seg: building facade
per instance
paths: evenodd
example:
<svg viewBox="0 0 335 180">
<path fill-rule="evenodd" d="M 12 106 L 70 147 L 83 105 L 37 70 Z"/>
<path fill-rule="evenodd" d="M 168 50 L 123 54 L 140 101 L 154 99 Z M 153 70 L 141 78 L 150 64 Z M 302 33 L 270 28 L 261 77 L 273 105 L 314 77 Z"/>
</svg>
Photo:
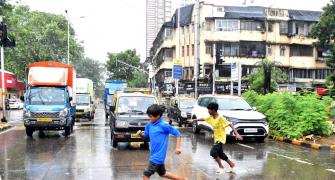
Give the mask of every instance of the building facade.
<svg viewBox="0 0 335 180">
<path fill-rule="evenodd" d="M 164 23 L 165 22 L 170 20 L 172 13 L 172 4 L 171 0 L 146 0 L 146 54 L 148 58 L 151 46 L 152 48 L 152 44 L 157 34 L 161 27 Z"/>
<path fill-rule="evenodd" d="M 325 61 L 326 52 L 322 49 L 312 46 L 316 39 L 309 38 L 308 34 L 313 23 L 317 22 L 322 12 L 313 11 L 277 9 L 255 6 L 225 6 L 212 4 L 200 3 L 200 64 L 201 70 L 199 75 L 200 79 L 209 77 L 213 70 L 213 62 L 215 62 L 215 52 L 219 52 L 225 62 L 216 66 L 216 82 L 223 84 L 229 84 L 231 72 L 230 67 L 231 63 L 238 62 L 242 63 L 242 78 L 245 78 L 256 67 L 256 63 L 261 61 L 266 58 L 272 61 L 276 61 L 288 75 L 289 79 L 289 83 L 294 83 L 302 86 L 315 83 L 324 83 L 327 75 L 334 71 L 327 67 Z M 159 86 L 171 78 L 172 74 L 173 58 L 181 59 L 183 63 L 183 71 L 184 76 L 182 81 L 191 81 L 194 76 L 194 70 L 195 18 L 194 4 L 180 8 L 181 16 L 180 29 L 176 29 L 177 17 L 175 13 L 170 22 L 165 23 L 154 41 L 150 56 L 155 68 L 156 81 Z M 180 32 L 180 57 L 175 57 L 176 45 L 178 41 L 176 38 L 176 32 Z"/>
</svg>

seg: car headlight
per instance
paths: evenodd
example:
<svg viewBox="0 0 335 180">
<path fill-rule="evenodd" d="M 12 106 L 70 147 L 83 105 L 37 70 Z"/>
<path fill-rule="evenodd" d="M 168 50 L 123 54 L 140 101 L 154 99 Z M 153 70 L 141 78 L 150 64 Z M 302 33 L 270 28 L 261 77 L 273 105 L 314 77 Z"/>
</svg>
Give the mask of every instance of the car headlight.
<svg viewBox="0 0 335 180">
<path fill-rule="evenodd" d="M 31 112 L 27 109 L 24 108 L 23 113 L 24 113 L 24 117 L 29 117 L 27 118 L 31 117 Z"/>
<path fill-rule="evenodd" d="M 116 123 L 116 127 L 121 128 L 127 128 L 128 126 L 128 122 L 126 121 L 117 120 Z"/>
<path fill-rule="evenodd" d="M 68 114 L 68 109 L 66 108 L 62 110 L 61 110 L 59 114 L 60 117 L 66 117 Z"/>
<path fill-rule="evenodd" d="M 234 125 L 237 124 L 238 120 L 237 118 L 227 117 L 225 118 Z"/>
<path fill-rule="evenodd" d="M 268 122 L 268 119 L 266 118 L 261 119 L 263 120 L 263 123 L 266 127 L 269 123 Z"/>
<path fill-rule="evenodd" d="M 181 112 L 181 117 L 186 118 L 187 118 L 187 113 L 185 112 Z"/>
</svg>

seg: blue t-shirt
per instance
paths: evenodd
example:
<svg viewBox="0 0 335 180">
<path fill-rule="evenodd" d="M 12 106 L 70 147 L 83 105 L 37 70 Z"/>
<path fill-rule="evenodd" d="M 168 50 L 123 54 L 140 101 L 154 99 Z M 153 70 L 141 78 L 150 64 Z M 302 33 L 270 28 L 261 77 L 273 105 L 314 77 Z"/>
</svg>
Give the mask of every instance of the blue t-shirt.
<svg viewBox="0 0 335 180">
<path fill-rule="evenodd" d="M 156 164 L 164 164 L 164 160 L 165 161 L 169 138 L 169 134 L 171 134 L 178 137 L 180 136 L 180 132 L 176 129 L 170 125 L 161 117 L 160 119 L 153 123 L 151 122 L 147 124 L 145 128 L 144 135 L 146 138 L 150 138 L 150 161 Z"/>
</svg>

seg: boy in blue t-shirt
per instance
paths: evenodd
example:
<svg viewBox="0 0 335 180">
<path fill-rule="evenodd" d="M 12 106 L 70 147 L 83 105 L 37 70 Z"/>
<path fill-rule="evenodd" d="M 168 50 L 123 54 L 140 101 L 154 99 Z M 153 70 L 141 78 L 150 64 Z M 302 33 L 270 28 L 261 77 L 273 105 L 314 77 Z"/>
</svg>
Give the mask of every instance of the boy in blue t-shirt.
<svg viewBox="0 0 335 180">
<path fill-rule="evenodd" d="M 150 139 L 150 159 L 149 164 L 147 168 L 144 172 L 143 180 L 150 179 L 150 176 L 156 172 L 162 177 L 170 179 L 182 180 L 187 178 L 180 177 L 171 173 L 166 171 L 164 163 L 166 156 L 168 145 L 169 138 L 169 134 L 176 136 L 176 147 L 175 152 L 177 155 L 181 153 L 180 146 L 180 133 L 178 130 L 166 123 L 162 116 L 163 110 L 159 105 L 155 104 L 148 107 L 147 112 L 150 121 L 145 128 L 145 131 L 139 131 L 138 134 L 143 137 Z"/>
</svg>

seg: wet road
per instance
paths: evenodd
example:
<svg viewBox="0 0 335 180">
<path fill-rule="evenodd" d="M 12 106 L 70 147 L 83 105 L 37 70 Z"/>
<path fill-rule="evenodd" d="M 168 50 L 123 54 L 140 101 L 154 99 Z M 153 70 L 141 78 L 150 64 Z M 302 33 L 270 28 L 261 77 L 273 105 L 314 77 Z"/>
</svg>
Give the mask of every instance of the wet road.
<svg viewBox="0 0 335 180">
<path fill-rule="evenodd" d="M 136 146 L 130 147 L 125 144 L 119 144 L 118 149 L 113 149 L 111 145 L 109 127 L 104 126 L 104 113 L 102 109 L 98 109 L 93 123 L 88 122 L 78 123 L 75 128 L 75 133 L 68 138 L 63 137 L 61 133 L 55 132 L 47 132 L 45 137 L 39 137 L 37 131 L 32 138 L 26 137 L 24 129 L 20 121 L 21 111 L 13 111 L 11 116 L 10 123 L 17 126 L 0 134 L 0 174 L 2 179 L 100 179 L 141 179 L 143 170 L 147 166 L 149 154 L 148 150 L 137 148 Z M 210 133 L 204 133 L 197 135 L 192 134 L 189 129 L 182 129 L 182 154 L 178 156 L 174 154 L 175 139 L 171 137 L 166 163 L 166 169 L 176 174 L 185 176 L 189 179 L 305 179 L 335 179 L 335 152 L 324 152 L 269 140 L 262 144 L 246 142 L 225 145 L 225 152 L 238 165 L 234 173 L 225 173 L 221 175 L 215 175 L 216 166 L 209 155 L 212 140 Z M 156 173 L 151 179 L 160 179 Z M 223 164 L 228 169 L 227 164 Z"/>
</svg>

